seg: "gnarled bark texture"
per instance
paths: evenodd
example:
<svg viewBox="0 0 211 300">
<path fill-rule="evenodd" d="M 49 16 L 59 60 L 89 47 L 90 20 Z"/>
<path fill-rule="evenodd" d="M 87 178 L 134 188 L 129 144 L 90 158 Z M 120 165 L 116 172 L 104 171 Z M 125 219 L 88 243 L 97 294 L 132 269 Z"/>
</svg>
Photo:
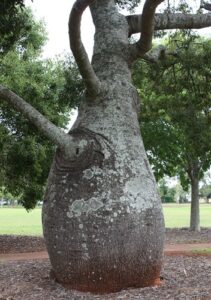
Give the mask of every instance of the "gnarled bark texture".
<svg viewBox="0 0 211 300">
<path fill-rule="evenodd" d="M 43 216 L 44 234 L 55 278 L 61 283 L 75 289 L 99 293 L 114 292 L 126 287 L 141 287 L 153 285 L 159 277 L 162 261 L 164 237 L 164 224 L 160 199 L 158 195 L 155 181 L 146 156 L 139 128 L 138 118 L 139 100 L 137 92 L 131 82 L 131 55 L 128 40 L 128 24 L 126 18 L 118 13 L 113 0 L 97 0 L 90 6 L 96 30 L 95 35 L 95 43 L 92 64 L 94 70 L 101 83 L 101 90 L 98 95 L 85 94 L 80 106 L 78 118 L 73 130 L 68 133 L 82 146 L 77 149 L 73 157 L 64 159 L 61 149 L 57 151 L 49 177 L 43 210 Z"/>
</svg>

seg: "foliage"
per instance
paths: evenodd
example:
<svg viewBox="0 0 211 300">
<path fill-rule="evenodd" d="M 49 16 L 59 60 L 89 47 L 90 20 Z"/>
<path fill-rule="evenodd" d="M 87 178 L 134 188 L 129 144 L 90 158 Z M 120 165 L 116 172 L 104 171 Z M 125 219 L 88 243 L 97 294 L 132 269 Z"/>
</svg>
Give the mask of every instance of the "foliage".
<svg viewBox="0 0 211 300">
<path fill-rule="evenodd" d="M 119 7 L 122 7 L 120 8 L 125 9 L 132 10 L 139 5 L 141 1 L 139 0 L 134 0 L 130 1 L 126 0 L 115 0 Z"/>
<path fill-rule="evenodd" d="M 202 197 L 206 197 L 210 196 L 211 199 L 211 184 L 207 185 L 209 184 L 204 184 L 200 189 L 200 194 Z"/>
<path fill-rule="evenodd" d="M 41 51 L 46 39 L 45 32 L 39 22 L 35 21 L 30 12 L 28 22 L 33 25 L 29 31 L 23 31 L 26 35 L 17 40 L 10 50 L 4 51 L 0 57 L 0 80 L 1 84 L 9 88 L 25 99 L 57 126 L 65 128 L 68 122 L 69 111 L 72 106 L 76 105 L 78 95 L 83 87 L 76 72 L 76 68 L 70 58 L 65 61 L 59 60 L 51 61 L 49 60 L 45 61 L 40 58 Z M 15 196 L 21 196 L 21 203 L 28 209 L 33 208 L 38 200 L 42 199 L 44 187 L 48 174 L 54 151 L 54 145 L 38 132 L 36 128 L 18 112 L 12 110 L 10 106 L 3 102 L 0 102 L 0 186 L 4 187 Z"/>
<path fill-rule="evenodd" d="M 5 187 L 1 187 L 0 190 L 0 201 L 1 199 L 6 200 L 14 201 L 13 200 L 15 199 L 13 195 L 7 191 Z"/>
<path fill-rule="evenodd" d="M 33 34 L 39 36 L 39 32 L 43 27 L 40 22 L 35 22 L 29 9 L 25 9 L 24 6 L 23 1 L 19 0 L 13 1 L 1 1 L 0 4 L 0 54 L 10 50 L 14 47 L 15 43 L 17 46 L 23 44 L 27 41 L 29 44 L 30 40 L 30 35 L 32 35 L 31 38 L 34 38 Z M 42 38 L 43 41 L 43 35 Z"/>
<path fill-rule="evenodd" d="M 166 183 L 165 179 L 161 179 L 163 180 L 160 180 L 159 185 L 158 183 L 159 191 L 162 203 L 170 203 L 175 202 L 176 198 L 175 200 L 176 191 L 175 188 L 171 187 L 173 188 L 168 187 L 167 183 Z"/>
<path fill-rule="evenodd" d="M 142 101 L 142 110 L 140 120 L 142 134 L 149 158 L 154 168 L 157 179 L 162 178 L 164 174 L 170 176 L 179 175 L 183 187 L 187 189 L 190 178 L 193 173 L 198 179 L 202 178 L 205 171 L 209 168 L 211 161 L 211 150 L 210 146 L 211 136 L 211 111 L 210 107 L 211 93 L 211 82 L 210 78 L 211 62 L 211 42 L 208 40 L 202 40 L 195 36 L 181 33 L 176 33 L 171 36 L 167 45 L 168 49 L 172 50 L 177 52 L 177 56 L 164 60 L 157 64 L 153 64 L 149 65 L 143 62 L 136 64 L 134 72 L 134 81 L 139 90 Z"/>
</svg>

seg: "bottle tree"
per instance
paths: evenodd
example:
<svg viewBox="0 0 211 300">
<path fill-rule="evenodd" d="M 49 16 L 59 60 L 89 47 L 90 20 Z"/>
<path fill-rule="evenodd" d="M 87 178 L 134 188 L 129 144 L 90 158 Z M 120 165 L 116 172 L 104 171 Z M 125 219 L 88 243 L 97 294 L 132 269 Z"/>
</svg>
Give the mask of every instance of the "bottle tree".
<svg viewBox="0 0 211 300">
<path fill-rule="evenodd" d="M 181 14 L 171 15 L 159 14 L 155 16 L 155 10 L 162 0 L 146 0 L 141 15 L 125 16 L 118 11 L 115 0 L 77 0 L 73 6 L 70 16 L 69 25 L 70 45 L 86 87 L 80 103 L 78 119 L 70 132 L 66 134 L 16 94 L 4 87 L 0 86 L 0 97 L 24 115 L 45 135 L 58 146 L 49 176 L 43 209 L 43 220 L 44 234 L 52 266 L 52 273 L 58 282 L 75 289 L 100 293 L 117 291 L 129 287 L 141 287 L 153 285 L 159 277 L 162 262 L 164 238 L 164 225 L 161 204 L 157 191 L 156 184 L 147 159 L 140 133 L 138 120 L 139 106 L 139 98 L 131 80 L 131 67 L 133 62 L 144 57 L 151 47 L 154 30 L 182 27 L 183 28 L 211 26 L 211 14 L 185 15 Z M 93 56 L 90 63 L 80 38 L 80 25 L 82 14 L 89 5 L 95 27 L 95 38 Z M 140 39 L 131 45 L 129 36 L 141 31 Z M 119 1 L 124 5 L 128 1 Z M 136 4 L 140 1 L 132 1 Z"/>
</svg>

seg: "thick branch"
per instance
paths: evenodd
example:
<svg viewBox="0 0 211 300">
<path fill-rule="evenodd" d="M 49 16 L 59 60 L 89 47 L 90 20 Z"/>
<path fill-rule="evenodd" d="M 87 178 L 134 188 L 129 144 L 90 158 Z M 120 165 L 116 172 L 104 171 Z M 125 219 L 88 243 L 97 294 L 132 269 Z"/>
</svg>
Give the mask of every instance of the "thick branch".
<svg viewBox="0 0 211 300">
<path fill-rule="evenodd" d="M 144 55 L 143 58 L 145 60 L 153 63 L 157 63 L 160 59 L 165 58 L 166 54 L 166 50 L 165 46 L 161 45 L 159 45 L 159 46 L 153 49 L 149 52 Z"/>
<path fill-rule="evenodd" d="M 154 19 L 155 11 L 157 7 L 163 0 L 146 0 L 143 8 L 141 24 L 141 28 L 142 28 L 140 40 L 138 41 L 136 45 L 138 49 L 139 55 L 142 56 L 151 49 L 152 45 L 152 39 L 154 31 Z"/>
<path fill-rule="evenodd" d="M 70 47 L 72 51 L 84 81 L 89 94 L 93 95 L 97 95 L 100 90 L 100 82 L 96 75 L 90 62 L 88 56 L 81 40 L 81 34 L 80 30 L 81 22 L 81 18 L 84 11 L 94 0 L 76 0 L 73 6 L 70 14 L 69 23 L 69 31 Z"/>
<path fill-rule="evenodd" d="M 179 29 L 199 29 L 211 26 L 211 14 L 186 14 L 176 13 L 174 14 L 157 14 L 155 15 L 155 19 L 154 30 L 158 30 Z M 133 34 L 142 32 L 142 15 L 131 15 L 126 17 L 129 25 L 129 34 L 131 35 Z"/>
<path fill-rule="evenodd" d="M 161 45 L 160 45 L 155 48 L 154 48 L 143 56 L 143 59 L 152 63 L 157 63 L 161 60 L 163 60 L 170 56 L 177 57 L 178 55 L 178 54 L 175 50 L 174 52 L 167 50 L 165 46 Z"/>
<path fill-rule="evenodd" d="M 54 143 L 64 150 L 67 154 L 67 156 L 70 151 L 71 147 L 72 144 L 73 147 L 73 142 L 71 137 L 56 126 L 47 119 L 27 102 L 10 90 L 0 85 L 0 98 L 8 103 L 17 111 L 23 114 L 32 124 L 36 126 L 39 131 L 41 132 Z"/>
</svg>

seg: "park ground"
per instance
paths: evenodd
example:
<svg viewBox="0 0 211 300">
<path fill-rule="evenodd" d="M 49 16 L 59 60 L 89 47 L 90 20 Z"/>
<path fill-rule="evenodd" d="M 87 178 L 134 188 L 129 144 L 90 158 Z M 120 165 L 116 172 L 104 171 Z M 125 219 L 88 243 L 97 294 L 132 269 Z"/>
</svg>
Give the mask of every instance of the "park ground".
<svg viewBox="0 0 211 300">
<path fill-rule="evenodd" d="M 157 286 L 140 289 L 127 289 L 114 294 L 104 295 L 96 295 L 80 293 L 80 292 L 67 290 L 52 280 L 49 275 L 50 265 L 49 261 L 45 253 L 45 247 L 41 229 L 40 212 L 40 208 L 28 213 L 21 209 L 0 209 L 0 226 L 1 230 L 0 241 L 0 300 L 64 300 L 68 299 L 79 300 L 107 300 L 124 299 L 133 300 L 137 299 L 142 300 L 163 300 L 168 299 L 177 300 L 211 300 L 211 205 L 201 205 L 201 219 L 203 227 L 201 233 L 193 233 L 187 229 L 189 220 L 189 205 L 164 205 L 165 220 L 168 228 L 166 231 L 166 243 L 163 269 L 161 273 L 161 283 Z"/>
<path fill-rule="evenodd" d="M 28 212 L 22 208 L 0 208 L 0 234 L 26 235 L 30 235 L 37 236 L 42 235 L 41 216 L 41 208 L 37 208 L 33 210 Z M 165 219 L 165 223 L 167 228 L 180 228 L 189 226 L 190 212 L 190 204 L 164 204 L 163 208 Z M 200 209 L 201 227 L 211 227 L 211 204 L 201 204 Z"/>
</svg>

